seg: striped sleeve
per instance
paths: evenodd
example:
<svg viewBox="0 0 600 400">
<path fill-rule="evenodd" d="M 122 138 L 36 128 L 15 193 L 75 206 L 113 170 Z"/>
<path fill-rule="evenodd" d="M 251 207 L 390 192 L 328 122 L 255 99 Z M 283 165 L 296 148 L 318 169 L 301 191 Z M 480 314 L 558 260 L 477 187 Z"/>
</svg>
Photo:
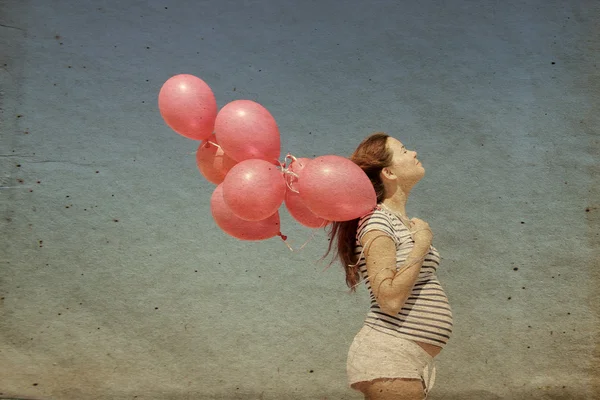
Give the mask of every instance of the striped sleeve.
<svg viewBox="0 0 600 400">
<path fill-rule="evenodd" d="M 366 215 L 361 218 L 358 225 L 356 237 L 359 242 L 366 233 L 375 230 L 380 231 L 391 238 L 397 245 L 398 241 L 397 235 L 395 233 L 394 228 L 392 222 L 386 214 L 374 210 L 373 212 Z"/>
</svg>

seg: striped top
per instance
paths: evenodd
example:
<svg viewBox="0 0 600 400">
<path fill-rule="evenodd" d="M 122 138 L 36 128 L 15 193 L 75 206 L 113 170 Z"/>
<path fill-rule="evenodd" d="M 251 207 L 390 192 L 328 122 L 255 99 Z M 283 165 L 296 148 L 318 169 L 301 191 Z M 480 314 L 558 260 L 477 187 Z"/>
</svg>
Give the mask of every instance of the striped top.
<svg viewBox="0 0 600 400">
<path fill-rule="evenodd" d="M 442 347 L 448 342 L 452 332 L 452 312 L 446 295 L 436 275 L 436 270 L 439 265 L 440 257 L 437 250 L 431 246 L 412 290 L 403 307 L 396 316 L 391 316 L 381 311 L 373 293 L 367 272 L 366 263 L 364 255 L 358 260 L 358 264 L 361 280 L 364 280 L 370 295 L 371 306 L 366 318 L 365 324 L 390 334 L 410 340 L 428 343 Z M 373 230 L 381 231 L 391 237 L 396 245 L 396 269 L 400 268 L 415 244 L 409 230 L 397 216 L 377 205 L 374 210 L 360 218 L 357 229 L 355 253 L 358 258 L 362 252 L 363 248 L 359 240 L 366 233 Z"/>
</svg>

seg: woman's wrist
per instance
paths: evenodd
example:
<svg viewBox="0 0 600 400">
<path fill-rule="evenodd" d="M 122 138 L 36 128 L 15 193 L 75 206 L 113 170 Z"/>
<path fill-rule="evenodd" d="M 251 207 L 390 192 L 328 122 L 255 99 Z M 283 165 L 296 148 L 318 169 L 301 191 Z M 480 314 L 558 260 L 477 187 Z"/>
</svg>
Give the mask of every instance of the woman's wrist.
<svg viewBox="0 0 600 400">
<path fill-rule="evenodd" d="M 418 240 L 414 242 L 413 250 L 412 248 L 410 255 L 413 255 L 417 257 L 422 257 L 426 255 L 429 251 L 431 245 L 431 241 L 429 240 Z"/>
</svg>

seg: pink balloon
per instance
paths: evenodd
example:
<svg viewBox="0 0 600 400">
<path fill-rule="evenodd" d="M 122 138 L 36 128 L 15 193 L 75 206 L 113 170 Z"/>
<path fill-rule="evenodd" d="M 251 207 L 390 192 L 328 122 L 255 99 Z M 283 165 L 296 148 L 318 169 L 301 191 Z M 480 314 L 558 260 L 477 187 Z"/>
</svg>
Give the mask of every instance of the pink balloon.
<svg viewBox="0 0 600 400">
<path fill-rule="evenodd" d="M 319 228 L 327 225 L 328 221 L 314 214 L 306 205 L 299 194 L 294 191 L 298 191 L 298 179 L 292 175 L 287 175 L 287 179 L 290 187 L 287 187 L 285 197 L 285 205 L 291 216 L 298 222 L 304 226 L 311 228 Z M 290 164 L 289 171 L 294 173 L 299 174 L 311 160 L 307 158 L 298 158 Z"/>
<path fill-rule="evenodd" d="M 224 153 L 222 149 L 208 142 L 217 143 L 214 133 L 209 138 L 201 143 L 196 153 L 196 162 L 199 169 L 203 176 L 210 182 L 218 185 L 223 182 L 228 172 L 237 162 Z"/>
<path fill-rule="evenodd" d="M 275 165 L 264 160 L 256 159 L 242 161 L 235 165 L 228 173 L 223 183 L 223 196 L 226 203 L 237 216 L 245 220 L 252 221 L 262 220 L 277 212 L 284 199 L 286 186 L 282 173 Z"/>
<path fill-rule="evenodd" d="M 168 126 L 178 133 L 188 138 L 196 140 L 206 140 L 213 131 L 217 113 L 217 106 L 215 97 L 209 86 L 201 79 L 189 74 L 181 74 L 172 77 L 163 84 L 158 97 L 158 105 L 161 115 Z"/>
<path fill-rule="evenodd" d="M 211 196 L 211 213 L 217 225 L 226 233 L 235 238 L 242 240 L 254 240 L 256 241 L 268 239 L 280 234 L 280 222 L 279 211 L 265 219 L 260 221 L 246 221 L 236 216 L 227 205 L 224 200 L 223 193 L 223 184 L 219 184 Z"/>
<path fill-rule="evenodd" d="M 270 162 L 279 161 L 280 151 L 280 137 L 278 128 L 275 120 L 266 108 L 255 102 L 248 100 L 237 100 L 227 104 L 218 112 L 215 123 L 215 129 L 216 137 L 226 153 L 238 162 L 250 159 L 260 159 Z"/>
<path fill-rule="evenodd" d="M 333 155 L 326 155 L 311 160 L 300 173 L 298 184 L 300 195 L 302 199 L 311 211 L 321 218 L 332 221 L 346 221 L 360 217 L 375 207 L 377 202 L 375 191 L 369 179 L 362 169 L 349 159 Z"/>
</svg>

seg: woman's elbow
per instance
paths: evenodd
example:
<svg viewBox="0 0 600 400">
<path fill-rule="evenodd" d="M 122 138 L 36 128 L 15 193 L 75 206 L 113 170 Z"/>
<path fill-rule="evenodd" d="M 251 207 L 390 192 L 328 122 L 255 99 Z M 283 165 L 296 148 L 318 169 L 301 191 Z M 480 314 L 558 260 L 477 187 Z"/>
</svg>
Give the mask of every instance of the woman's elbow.
<svg viewBox="0 0 600 400">
<path fill-rule="evenodd" d="M 397 315 L 403 307 L 404 301 L 399 301 L 399 299 L 391 299 L 387 301 L 378 301 L 378 304 L 381 311 L 391 316 L 397 316 Z"/>
</svg>

